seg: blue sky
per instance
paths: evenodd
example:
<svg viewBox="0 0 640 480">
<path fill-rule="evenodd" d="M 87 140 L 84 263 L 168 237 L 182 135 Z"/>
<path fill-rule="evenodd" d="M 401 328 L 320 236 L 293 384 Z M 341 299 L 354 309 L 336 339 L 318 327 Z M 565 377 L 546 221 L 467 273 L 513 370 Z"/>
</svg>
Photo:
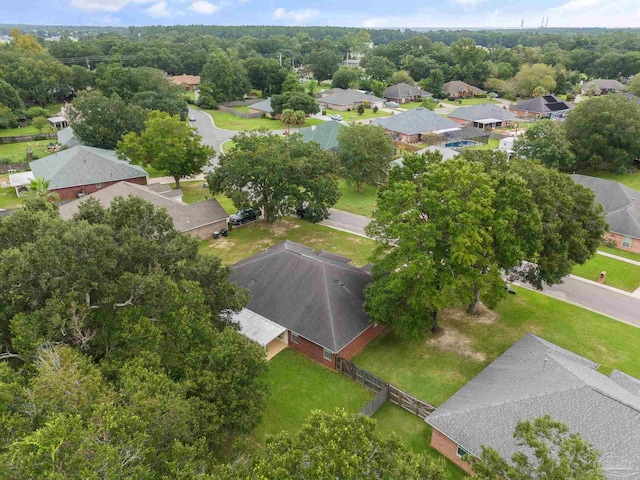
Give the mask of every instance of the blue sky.
<svg viewBox="0 0 640 480">
<path fill-rule="evenodd" d="M 519 27 L 523 18 L 525 27 L 539 27 L 543 16 L 549 18 L 548 27 L 640 27 L 640 0 L 405 0 L 398 2 L 390 0 L 132 0 L 0 0 L 0 23 L 54 24 L 61 25 L 111 25 L 116 26 L 141 25 L 208 24 L 227 25 L 334 25 L 360 27 L 474 27 Z"/>
</svg>

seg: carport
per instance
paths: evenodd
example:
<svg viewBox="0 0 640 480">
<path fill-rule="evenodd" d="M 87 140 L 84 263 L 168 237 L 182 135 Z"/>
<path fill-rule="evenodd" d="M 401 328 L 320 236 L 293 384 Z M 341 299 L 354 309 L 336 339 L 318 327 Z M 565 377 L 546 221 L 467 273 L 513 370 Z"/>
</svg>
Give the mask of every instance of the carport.
<svg viewBox="0 0 640 480">
<path fill-rule="evenodd" d="M 268 361 L 287 347 L 288 337 L 286 328 L 246 308 L 244 308 L 234 316 L 233 320 L 240 324 L 240 333 L 248 339 L 264 347 Z"/>
</svg>

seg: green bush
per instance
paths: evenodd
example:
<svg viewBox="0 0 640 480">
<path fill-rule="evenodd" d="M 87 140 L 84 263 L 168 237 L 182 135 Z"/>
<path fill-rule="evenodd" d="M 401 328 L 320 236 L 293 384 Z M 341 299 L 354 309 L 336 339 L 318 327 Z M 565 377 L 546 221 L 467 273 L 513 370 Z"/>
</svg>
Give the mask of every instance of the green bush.
<svg viewBox="0 0 640 480">
<path fill-rule="evenodd" d="M 378 112 L 379 109 L 377 105 L 374 105 L 373 109 L 372 110 L 374 114 Z"/>
<path fill-rule="evenodd" d="M 359 115 L 363 115 L 365 111 L 365 109 L 364 105 L 360 104 L 357 108 L 357 112 Z"/>
<path fill-rule="evenodd" d="M 46 118 L 50 116 L 47 110 L 43 108 L 38 106 L 33 106 L 35 107 L 31 107 L 26 111 L 26 115 L 28 119 L 33 119 L 37 117 L 42 117 Z"/>
</svg>

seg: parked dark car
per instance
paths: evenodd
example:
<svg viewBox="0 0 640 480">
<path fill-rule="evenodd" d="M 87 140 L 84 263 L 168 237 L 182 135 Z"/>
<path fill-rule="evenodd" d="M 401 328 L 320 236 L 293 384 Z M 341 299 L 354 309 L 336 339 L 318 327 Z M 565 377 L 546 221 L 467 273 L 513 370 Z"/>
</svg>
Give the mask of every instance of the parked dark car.
<svg viewBox="0 0 640 480">
<path fill-rule="evenodd" d="M 231 215 L 229 219 L 233 225 L 238 225 L 243 224 L 247 222 L 257 220 L 259 216 L 259 212 L 255 210 L 251 209 L 247 209 L 243 210 L 239 210 L 236 214 Z"/>
</svg>

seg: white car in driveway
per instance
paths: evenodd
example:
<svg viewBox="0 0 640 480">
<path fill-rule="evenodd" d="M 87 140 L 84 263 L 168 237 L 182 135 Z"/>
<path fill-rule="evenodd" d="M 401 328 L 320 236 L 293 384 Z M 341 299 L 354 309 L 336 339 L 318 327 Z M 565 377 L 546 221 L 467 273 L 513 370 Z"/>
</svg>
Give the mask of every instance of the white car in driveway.
<svg viewBox="0 0 640 480">
<path fill-rule="evenodd" d="M 342 121 L 343 119 L 342 115 L 335 114 L 337 115 L 332 115 L 330 118 L 333 120 L 338 121 Z"/>
</svg>

